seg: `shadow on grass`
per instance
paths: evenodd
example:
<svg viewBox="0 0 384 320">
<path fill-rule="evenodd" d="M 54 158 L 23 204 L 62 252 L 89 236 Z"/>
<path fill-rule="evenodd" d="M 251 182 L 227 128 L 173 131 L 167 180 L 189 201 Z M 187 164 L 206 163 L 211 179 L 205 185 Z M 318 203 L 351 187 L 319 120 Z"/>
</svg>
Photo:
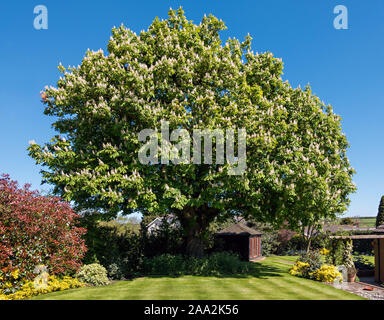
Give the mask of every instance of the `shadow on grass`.
<svg viewBox="0 0 384 320">
<path fill-rule="evenodd" d="M 269 264 L 263 264 L 256 262 L 250 264 L 249 272 L 244 273 L 232 274 L 211 274 L 207 275 L 201 274 L 196 274 L 182 273 L 162 275 L 160 274 L 143 274 L 139 277 L 154 278 L 177 278 L 187 276 L 207 277 L 224 278 L 238 278 L 236 279 L 257 278 L 264 279 L 268 277 L 282 277 L 281 273 L 287 272 L 285 270 L 277 266 L 273 266 Z"/>
</svg>

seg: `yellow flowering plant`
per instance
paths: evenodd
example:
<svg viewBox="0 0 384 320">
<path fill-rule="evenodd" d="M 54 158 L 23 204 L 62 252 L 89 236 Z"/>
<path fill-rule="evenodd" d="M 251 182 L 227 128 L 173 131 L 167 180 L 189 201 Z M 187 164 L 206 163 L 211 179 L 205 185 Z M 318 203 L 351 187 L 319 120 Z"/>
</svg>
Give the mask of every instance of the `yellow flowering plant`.
<svg viewBox="0 0 384 320">
<path fill-rule="evenodd" d="M 311 273 L 308 274 L 313 277 L 314 280 L 330 283 L 334 282 L 335 280 L 340 282 L 344 281 L 343 280 L 342 274 L 338 271 L 337 266 L 324 264 L 320 268 L 315 271 Z"/>
<path fill-rule="evenodd" d="M 19 269 L 15 269 L 15 270 L 11 272 L 11 275 L 13 279 L 17 280 L 19 276 Z"/>
<path fill-rule="evenodd" d="M 7 295 L 4 291 L 4 288 L 10 284 L 6 284 L 0 288 L 0 300 L 22 300 L 30 298 L 37 295 L 58 291 L 81 287 L 86 285 L 78 280 L 78 279 L 66 276 L 59 278 L 53 275 L 48 277 L 47 285 L 43 287 L 37 287 L 35 281 L 36 280 L 28 280 L 24 282 L 20 289 L 13 293 Z"/>
<path fill-rule="evenodd" d="M 328 249 L 324 248 L 323 248 L 319 250 L 320 254 L 324 255 L 324 256 L 329 254 L 330 251 Z"/>
<path fill-rule="evenodd" d="M 305 277 L 308 273 L 308 272 L 310 265 L 311 264 L 300 261 L 297 261 L 292 267 L 289 272 L 292 275 L 302 276 Z"/>
<path fill-rule="evenodd" d="M 0 293 L 3 292 L 7 294 L 13 293 L 14 292 L 20 289 L 22 282 L 20 278 L 20 270 L 18 269 L 12 269 L 9 267 L 5 267 L 0 270 Z"/>
<path fill-rule="evenodd" d="M 305 253 L 301 255 L 296 263 L 292 267 L 289 272 L 292 275 L 298 276 L 318 281 L 327 282 L 342 281 L 343 279 L 342 274 L 338 271 L 337 267 L 331 264 L 323 264 L 321 255 L 322 256 L 329 254 L 329 250 L 322 248 L 322 249 Z"/>
<path fill-rule="evenodd" d="M 23 273 L 20 273 L 19 269 L 11 269 L 8 267 L 1 269 L 0 278 L 0 300 L 18 300 L 27 299 L 34 296 L 55 291 L 58 291 L 85 286 L 85 284 L 78 279 L 67 276 L 61 277 L 60 278 L 54 275 L 49 275 L 46 266 L 42 265 L 38 265 L 33 272 L 38 275 L 32 279 L 29 277 L 23 276 Z"/>
</svg>

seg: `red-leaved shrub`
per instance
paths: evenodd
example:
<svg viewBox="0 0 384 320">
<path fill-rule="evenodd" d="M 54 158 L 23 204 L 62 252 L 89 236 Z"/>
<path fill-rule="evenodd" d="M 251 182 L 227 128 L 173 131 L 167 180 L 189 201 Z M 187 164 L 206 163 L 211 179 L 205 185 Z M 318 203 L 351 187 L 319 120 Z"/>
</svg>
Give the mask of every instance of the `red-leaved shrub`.
<svg viewBox="0 0 384 320">
<path fill-rule="evenodd" d="M 29 185 L 19 188 L 17 182 L 10 180 L 9 175 L 1 175 L 0 180 L 0 271 L 10 271 L 18 269 L 21 277 L 31 278 L 37 275 L 33 273 L 35 267 L 42 264 L 46 266 L 50 274 L 70 274 L 76 272 L 81 265 L 81 260 L 87 250 L 82 236 L 87 230 L 76 226 L 76 221 L 79 217 L 73 210 L 68 203 L 57 197 L 39 195 L 38 191 L 31 191 Z"/>
</svg>

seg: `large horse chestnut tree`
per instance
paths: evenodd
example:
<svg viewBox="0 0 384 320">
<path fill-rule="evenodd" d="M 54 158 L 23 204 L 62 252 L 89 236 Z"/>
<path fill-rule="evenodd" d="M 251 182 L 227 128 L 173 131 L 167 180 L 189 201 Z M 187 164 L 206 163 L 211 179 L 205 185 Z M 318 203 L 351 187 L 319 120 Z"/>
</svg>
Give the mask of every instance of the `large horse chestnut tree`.
<svg viewBox="0 0 384 320">
<path fill-rule="evenodd" d="M 201 256 L 203 236 L 210 222 L 221 215 L 240 214 L 278 225 L 288 223 L 292 228 L 346 211 L 349 200 L 348 195 L 355 189 L 352 180 L 353 171 L 346 156 L 347 140 L 341 130 L 340 117 L 333 113 L 331 106 L 326 106 L 308 88 L 292 88 L 288 82 L 282 80 L 283 63 L 269 52 L 254 53 L 249 35 L 242 42 L 232 37 L 223 44 L 219 33 L 226 28 L 222 21 L 211 15 L 204 17 L 199 25 L 189 21 L 181 10 L 170 10 L 167 20 L 155 19 L 148 29 L 137 34 L 123 26 L 114 29 L 107 46 L 108 52 L 88 51 L 79 66 L 66 69 L 60 64 L 59 69 L 63 74 L 55 87 L 46 87 L 43 98 L 46 107 L 45 114 L 55 117 L 54 127 L 59 133 L 44 145 L 32 144 L 29 148 L 31 157 L 44 166 L 43 175 L 44 181 L 54 185 L 56 193 L 77 204 L 79 208 L 101 209 L 111 214 L 141 211 L 144 215 L 152 212 L 163 214 L 171 212 L 177 216 L 184 229 L 187 253 Z M 141 164 L 137 157 L 142 146 L 137 133 L 147 128 L 160 130 L 161 120 L 169 121 L 169 129 L 186 129 L 191 137 L 193 129 L 246 129 L 246 170 L 240 175 L 228 175 L 231 165 L 214 162 L 210 164 Z"/>
</svg>

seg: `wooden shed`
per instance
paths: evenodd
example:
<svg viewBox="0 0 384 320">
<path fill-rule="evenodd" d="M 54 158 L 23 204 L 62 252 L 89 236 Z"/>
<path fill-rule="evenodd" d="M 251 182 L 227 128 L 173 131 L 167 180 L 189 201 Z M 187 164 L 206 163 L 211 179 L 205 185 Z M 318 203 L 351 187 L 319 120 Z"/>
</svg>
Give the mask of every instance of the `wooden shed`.
<svg viewBox="0 0 384 320">
<path fill-rule="evenodd" d="M 255 230 L 249 227 L 242 223 L 238 223 L 232 225 L 228 227 L 215 234 L 215 246 L 216 250 L 223 251 L 231 251 L 239 254 L 242 260 L 248 261 L 252 261 L 257 260 L 262 257 L 262 253 L 261 238 L 262 233 Z"/>
</svg>

